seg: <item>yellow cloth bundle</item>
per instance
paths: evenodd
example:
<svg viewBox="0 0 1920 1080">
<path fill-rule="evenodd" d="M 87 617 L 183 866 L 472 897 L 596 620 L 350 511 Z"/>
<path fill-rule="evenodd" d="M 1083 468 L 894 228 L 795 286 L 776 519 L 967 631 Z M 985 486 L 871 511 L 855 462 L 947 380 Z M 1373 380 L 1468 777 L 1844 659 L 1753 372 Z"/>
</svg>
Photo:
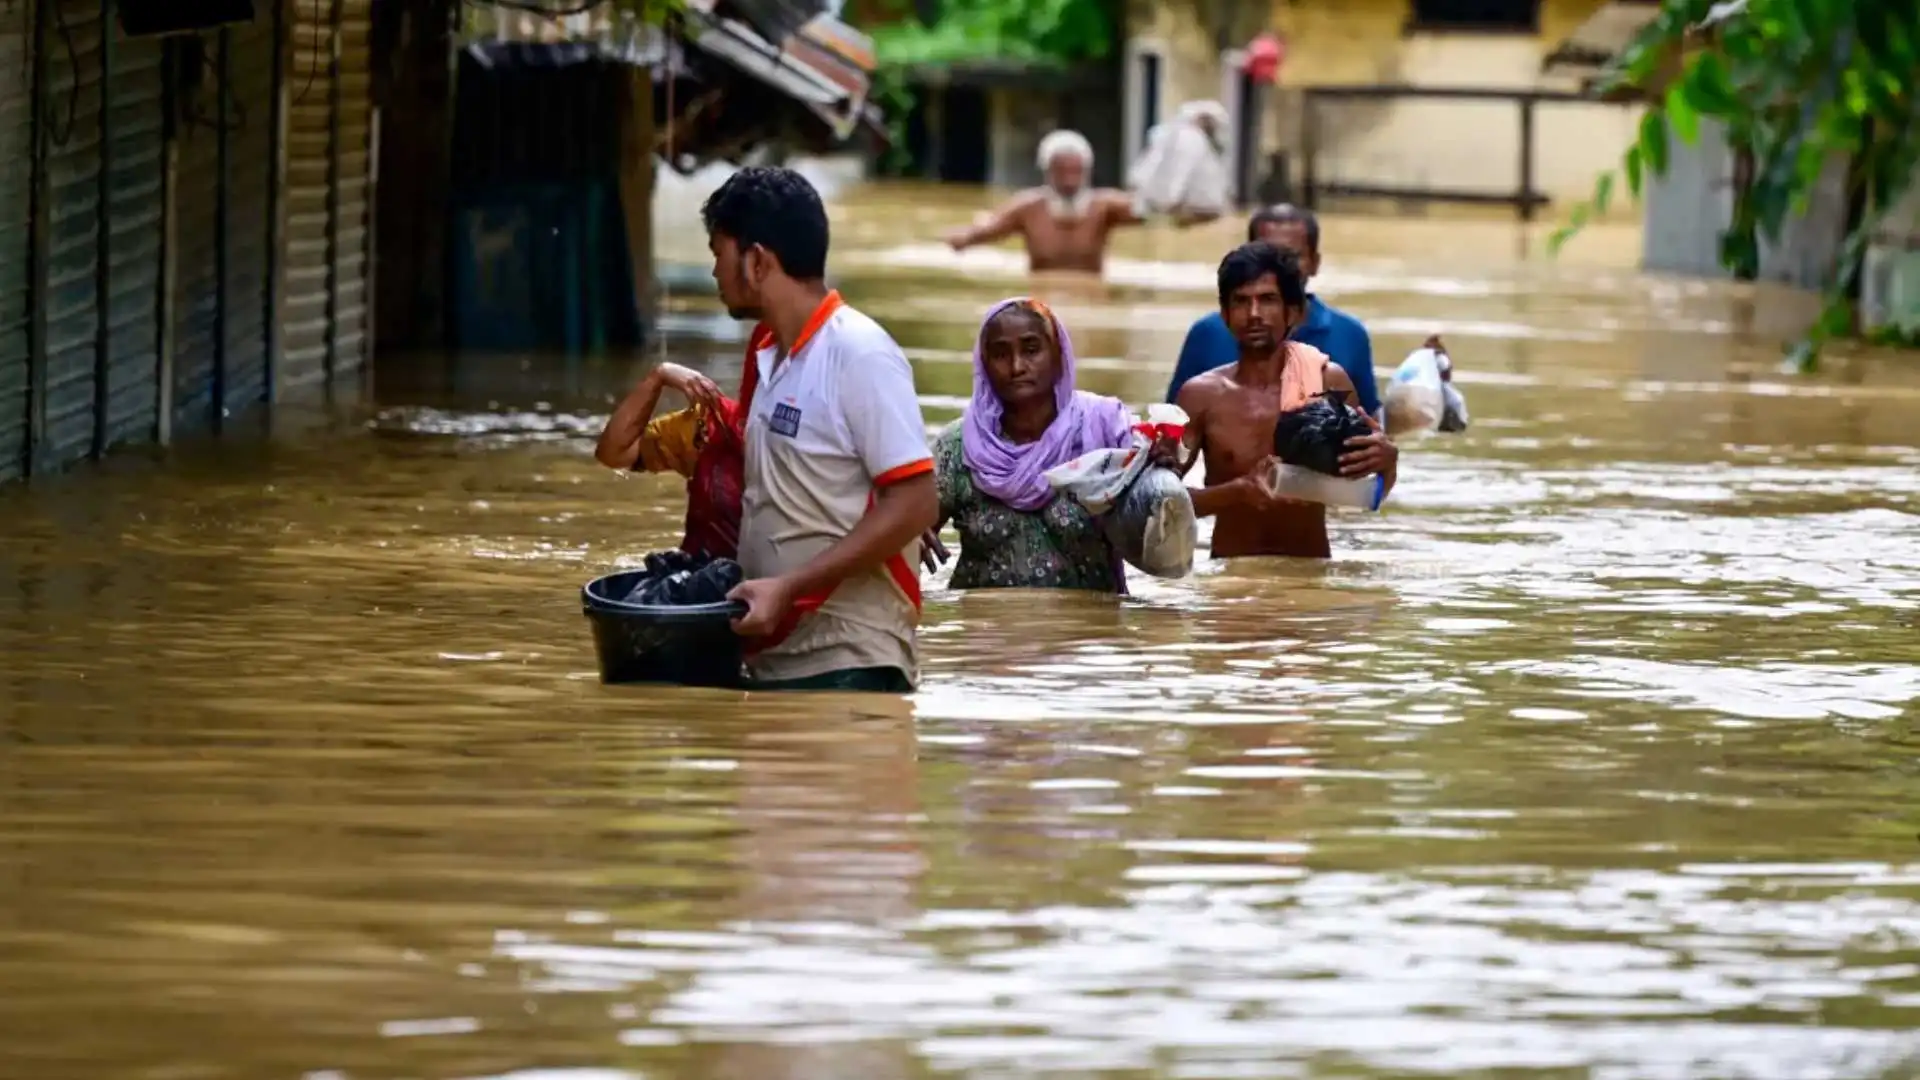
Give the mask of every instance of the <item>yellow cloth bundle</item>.
<svg viewBox="0 0 1920 1080">
<path fill-rule="evenodd" d="M 648 425 L 640 441 L 636 470 L 653 473 L 672 472 L 691 479 L 700 450 L 704 445 L 708 411 L 703 406 L 694 406 L 655 418 Z"/>
</svg>

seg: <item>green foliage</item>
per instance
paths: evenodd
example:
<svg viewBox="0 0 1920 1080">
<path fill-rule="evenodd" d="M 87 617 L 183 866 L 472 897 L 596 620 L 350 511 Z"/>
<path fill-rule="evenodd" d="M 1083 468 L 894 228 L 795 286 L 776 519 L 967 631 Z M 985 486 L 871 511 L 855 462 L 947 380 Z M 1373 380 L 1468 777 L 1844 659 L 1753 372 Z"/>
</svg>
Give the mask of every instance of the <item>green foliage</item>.
<svg viewBox="0 0 1920 1080">
<path fill-rule="evenodd" d="M 910 17 L 899 23 L 873 28 L 872 35 L 882 67 L 952 64 L 986 60 L 1043 65 L 1056 65 L 1103 57 L 1110 49 L 1114 35 L 1113 20 L 1103 0 L 945 0 L 939 17 L 930 26 Z"/>
<path fill-rule="evenodd" d="M 940 67 L 983 61 L 1037 67 L 1056 67 L 1107 56 L 1115 38 L 1115 25 L 1107 0 L 944 0 L 939 18 L 929 25 L 910 15 L 896 23 L 870 28 L 879 64 L 873 96 L 885 112 L 894 144 L 884 165 L 899 169 L 905 161 L 904 122 L 916 99 L 906 76 L 913 67 Z"/>
<path fill-rule="evenodd" d="M 1634 39 L 1603 78 L 1601 90 L 1649 89 L 1670 76 L 1665 95 L 1650 105 L 1637 139 L 1621 163 L 1629 191 L 1637 198 L 1647 175 L 1665 175 L 1672 138 L 1697 143 L 1703 119 L 1725 124 L 1730 144 L 1752 150 L 1754 183 L 1735 194 L 1733 217 L 1722 239 L 1720 258 L 1736 271 L 1757 266 L 1761 242 L 1778 242 L 1784 221 L 1803 212 L 1827 163 L 1837 156 L 1851 162 L 1849 194 L 1867 208 L 1849 235 L 1825 293 L 1826 309 L 1805 340 L 1795 346 L 1789 364 L 1799 370 L 1812 370 L 1822 344 L 1852 330 L 1852 294 L 1867 243 L 1884 215 L 1898 203 L 1920 164 L 1920 98 L 1912 85 L 1920 67 L 1920 5 L 1908 0 L 1757 0 L 1717 5 L 1711 0 L 1665 0 L 1656 18 Z M 1609 172 L 1548 245 L 1555 252 L 1606 206 L 1616 180 Z"/>
</svg>

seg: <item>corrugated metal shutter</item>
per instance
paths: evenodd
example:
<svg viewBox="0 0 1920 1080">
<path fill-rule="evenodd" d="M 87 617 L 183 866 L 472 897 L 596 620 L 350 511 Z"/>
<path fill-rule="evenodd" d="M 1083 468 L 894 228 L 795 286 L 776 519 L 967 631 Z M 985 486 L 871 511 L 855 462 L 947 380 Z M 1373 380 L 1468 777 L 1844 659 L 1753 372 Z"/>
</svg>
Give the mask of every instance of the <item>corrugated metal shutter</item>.
<svg viewBox="0 0 1920 1080">
<path fill-rule="evenodd" d="M 370 349 L 371 194 L 370 190 L 372 145 L 371 58 L 372 0 L 337 0 L 340 17 L 340 47 L 335 92 L 337 165 L 335 175 L 336 196 L 333 243 L 335 308 L 333 351 L 335 372 L 357 369 L 366 363 Z"/>
<path fill-rule="evenodd" d="M 0 163 L 0 255 L 0 480 L 18 478 L 24 466 L 29 432 L 27 416 L 29 398 L 32 242 L 31 227 L 31 192 L 35 177 L 32 118 L 33 25 L 31 4 L 19 3 L 0 9 Z"/>
<path fill-rule="evenodd" d="M 173 43 L 175 64 L 201 63 L 200 90 L 189 100 L 180 101 L 175 140 L 176 163 L 172 349 L 174 424 L 183 431 L 204 428 L 214 421 L 213 393 L 219 313 L 217 222 L 219 201 L 219 133 L 217 120 L 219 87 L 215 71 L 218 45 L 212 36 L 176 39 Z"/>
<path fill-rule="evenodd" d="M 99 0 L 56 0 L 47 11 L 46 101 L 48 152 L 48 279 L 42 300 L 46 342 L 47 385 L 43 459 L 36 459 L 35 471 L 68 463 L 91 454 L 95 433 L 96 370 L 100 327 L 97 288 L 100 175 L 101 15 Z"/>
<path fill-rule="evenodd" d="M 287 148 L 283 342 L 284 385 L 310 383 L 363 366 L 370 352 L 370 174 L 372 131 L 370 52 L 371 0 L 293 0 L 292 51 L 286 78 L 291 96 Z"/>
<path fill-rule="evenodd" d="M 270 188 L 274 171 L 272 129 L 279 108 L 272 79 L 276 28 L 270 4 L 258 4 L 253 22 L 229 28 L 224 34 L 224 79 L 230 95 L 225 103 L 226 171 L 222 208 L 227 215 L 224 233 L 227 244 L 224 319 L 225 345 L 225 405 L 228 416 L 243 412 L 265 399 L 269 373 L 268 330 L 271 267 Z"/>
<path fill-rule="evenodd" d="M 106 61 L 108 97 L 107 115 L 109 212 L 108 245 L 109 280 L 105 443 L 151 439 L 156 425 L 159 329 L 158 304 L 161 270 L 164 198 L 164 136 L 162 64 L 163 48 L 159 39 L 125 39 L 115 26 Z"/>
<path fill-rule="evenodd" d="M 281 336 L 282 386 L 298 385 L 323 380 L 329 367 L 329 318 L 332 312 L 331 277 L 334 63 L 334 0 L 288 0 L 294 10 L 290 28 L 292 45 L 286 80 L 289 108 L 286 154 L 287 171 Z"/>
</svg>

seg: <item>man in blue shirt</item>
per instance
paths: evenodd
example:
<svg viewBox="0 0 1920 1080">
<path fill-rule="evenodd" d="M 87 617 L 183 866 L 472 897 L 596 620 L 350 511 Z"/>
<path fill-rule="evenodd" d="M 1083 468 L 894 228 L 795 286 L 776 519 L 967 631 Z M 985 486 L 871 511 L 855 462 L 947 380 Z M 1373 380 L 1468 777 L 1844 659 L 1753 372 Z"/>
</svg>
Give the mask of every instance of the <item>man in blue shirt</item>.
<svg viewBox="0 0 1920 1080">
<path fill-rule="evenodd" d="M 1381 406 L 1374 372 L 1370 337 L 1359 320 L 1327 304 L 1309 291 L 1306 318 L 1291 334 L 1291 339 L 1320 349 L 1348 374 L 1355 388 L 1358 406 L 1369 415 L 1381 419 Z M 1319 268 L 1320 226 L 1313 212 L 1286 203 L 1258 210 L 1249 221 L 1248 242 L 1262 241 L 1296 252 L 1301 268 L 1310 281 Z M 1238 361 L 1239 346 L 1218 310 L 1195 321 L 1185 339 L 1165 400 L 1174 403 L 1182 386 L 1194 376 Z"/>
</svg>

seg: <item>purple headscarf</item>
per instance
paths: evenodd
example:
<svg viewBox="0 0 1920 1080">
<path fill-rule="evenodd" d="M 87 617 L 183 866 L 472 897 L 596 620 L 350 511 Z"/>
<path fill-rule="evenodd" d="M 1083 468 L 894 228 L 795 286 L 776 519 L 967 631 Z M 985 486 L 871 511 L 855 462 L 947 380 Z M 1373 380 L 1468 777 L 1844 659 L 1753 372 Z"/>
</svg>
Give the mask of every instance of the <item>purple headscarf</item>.
<svg viewBox="0 0 1920 1080">
<path fill-rule="evenodd" d="M 975 339 L 973 355 L 974 379 L 971 403 L 965 414 L 962 435 L 963 458 L 976 489 L 1018 510 L 1029 511 L 1045 507 L 1055 494 L 1042 475 L 1047 470 L 1095 450 L 1125 447 L 1129 444 L 1132 418 L 1122 401 L 1075 390 L 1075 353 L 1065 326 L 1045 305 L 1030 297 L 1013 297 L 995 304 L 987 312 Z M 1039 439 L 1019 445 L 1004 438 L 1001 429 L 1004 410 L 988 379 L 982 347 L 985 330 L 1000 313 L 1015 305 L 1035 311 L 1050 323 L 1059 349 L 1059 370 L 1055 390 L 1057 416 Z"/>
</svg>

